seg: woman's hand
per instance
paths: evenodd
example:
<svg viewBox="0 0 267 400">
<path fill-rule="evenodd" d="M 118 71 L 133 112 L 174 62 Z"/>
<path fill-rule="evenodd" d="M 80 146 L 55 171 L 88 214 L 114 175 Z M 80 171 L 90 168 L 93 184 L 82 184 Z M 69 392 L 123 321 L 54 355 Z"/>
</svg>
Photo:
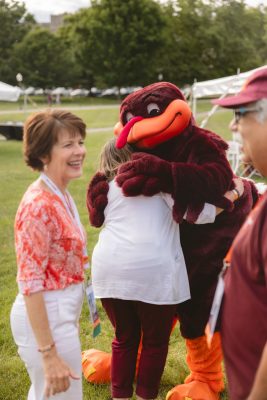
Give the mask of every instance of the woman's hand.
<svg viewBox="0 0 267 400">
<path fill-rule="evenodd" d="M 224 197 L 231 201 L 233 203 L 241 198 L 244 192 L 244 184 L 242 178 L 234 178 L 233 181 L 235 185 L 234 189 L 227 191 L 224 195 Z M 216 215 L 218 215 L 224 211 L 225 210 L 219 207 L 216 207 Z"/>
<path fill-rule="evenodd" d="M 55 347 L 48 352 L 43 353 L 43 360 L 45 380 L 46 381 L 45 386 L 45 396 L 48 398 L 58 393 L 67 391 L 70 386 L 70 379 L 80 379 L 69 367 L 65 362 L 57 353 Z"/>
<path fill-rule="evenodd" d="M 239 177 L 235 178 L 234 177 L 233 181 L 235 185 L 235 189 L 237 189 L 239 194 L 239 198 L 242 197 L 242 196 L 244 192 L 244 184 L 242 178 L 237 178 Z"/>
<path fill-rule="evenodd" d="M 234 202 L 240 199 L 242 196 L 244 192 L 244 184 L 242 178 L 234 178 L 233 181 L 235 185 L 235 186 L 232 190 L 228 191 L 224 194 L 224 198 L 225 197 L 231 201 Z"/>
</svg>

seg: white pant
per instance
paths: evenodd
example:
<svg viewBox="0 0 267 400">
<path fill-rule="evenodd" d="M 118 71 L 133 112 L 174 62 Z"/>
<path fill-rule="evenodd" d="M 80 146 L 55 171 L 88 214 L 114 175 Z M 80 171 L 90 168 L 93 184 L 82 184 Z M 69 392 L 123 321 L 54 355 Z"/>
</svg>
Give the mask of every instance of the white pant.
<svg viewBox="0 0 267 400">
<path fill-rule="evenodd" d="M 56 400 L 82 400 L 82 380 L 81 357 L 81 350 L 78 329 L 78 322 L 82 306 L 83 298 L 83 283 L 70 286 L 63 290 L 49 291 L 43 292 L 50 327 L 52 334 L 58 353 L 70 367 L 80 378 L 79 380 L 70 379 L 71 383 L 70 388 L 65 392 L 54 395 L 52 398 Z M 42 356 L 38 351 L 38 346 L 28 318 L 23 295 L 18 294 L 11 310 L 11 328 L 15 342 L 18 347 L 18 352 L 26 367 L 32 384 L 28 394 L 28 400 L 45 400 L 44 392 L 45 384 L 45 380 L 43 370 Z"/>
</svg>

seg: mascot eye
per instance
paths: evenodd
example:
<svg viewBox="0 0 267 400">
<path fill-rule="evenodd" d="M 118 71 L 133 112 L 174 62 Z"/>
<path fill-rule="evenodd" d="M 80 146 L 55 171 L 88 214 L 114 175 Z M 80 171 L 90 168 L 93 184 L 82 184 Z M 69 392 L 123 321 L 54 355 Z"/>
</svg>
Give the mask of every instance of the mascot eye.
<svg viewBox="0 0 267 400">
<path fill-rule="evenodd" d="M 134 116 L 131 112 L 127 112 L 125 118 L 126 118 L 126 122 L 129 122 Z"/>
<path fill-rule="evenodd" d="M 150 117 L 151 116 L 155 116 L 160 114 L 160 110 L 159 106 L 155 103 L 149 103 L 147 106 L 147 111 Z"/>
</svg>

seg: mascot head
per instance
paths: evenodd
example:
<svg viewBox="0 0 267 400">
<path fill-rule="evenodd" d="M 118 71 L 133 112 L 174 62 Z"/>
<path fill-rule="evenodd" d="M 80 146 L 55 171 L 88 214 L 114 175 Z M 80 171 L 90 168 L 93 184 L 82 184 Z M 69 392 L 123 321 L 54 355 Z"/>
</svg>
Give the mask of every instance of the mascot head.
<svg viewBox="0 0 267 400">
<path fill-rule="evenodd" d="M 127 142 L 141 149 L 152 148 L 182 133 L 190 123 L 192 113 L 181 91 L 173 84 L 166 82 L 158 82 L 145 87 L 131 94 L 125 98 L 121 105 L 120 112 L 120 121 L 115 125 L 114 132 L 117 137 L 116 148 L 122 148 Z"/>
</svg>

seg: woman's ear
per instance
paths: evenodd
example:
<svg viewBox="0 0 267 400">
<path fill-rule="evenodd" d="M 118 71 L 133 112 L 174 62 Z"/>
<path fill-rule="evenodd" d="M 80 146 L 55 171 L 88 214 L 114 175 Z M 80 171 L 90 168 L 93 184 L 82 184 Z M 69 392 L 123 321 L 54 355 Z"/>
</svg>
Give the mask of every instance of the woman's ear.
<svg viewBox="0 0 267 400">
<path fill-rule="evenodd" d="M 49 155 L 44 156 L 40 157 L 40 159 L 42 162 L 44 166 L 44 167 L 49 163 L 50 159 Z"/>
</svg>

